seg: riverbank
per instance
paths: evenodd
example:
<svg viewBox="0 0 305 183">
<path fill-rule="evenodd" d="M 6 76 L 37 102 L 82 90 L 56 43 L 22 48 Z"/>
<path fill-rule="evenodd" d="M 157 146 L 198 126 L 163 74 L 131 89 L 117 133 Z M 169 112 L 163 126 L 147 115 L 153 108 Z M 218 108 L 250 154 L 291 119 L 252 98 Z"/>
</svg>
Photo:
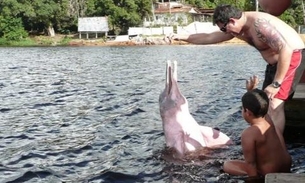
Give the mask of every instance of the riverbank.
<svg viewBox="0 0 305 183">
<path fill-rule="evenodd" d="M 89 40 L 83 39 L 71 39 L 68 43 L 69 46 L 127 46 L 146 45 L 164 45 L 169 43 L 165 41 L 164 41 L 162 36 L 153 36 L 155 37 L 150 37 L 144 38 L 150 41 L 147 41 L 139 42 L 135 39 L 132 39 L 128 41 L 113 41 L 115 40 L 106 41 L 103 39 L 87 39 Z M 233 39 L 218 44 L 246 44 L 246 42 L 237 38 L 233 38 Z M 175 45 L 188 45 L 189 43 L 182 41 L 174 41 L 170 44 Z M 305 34 L 300 34 L 300 36 L 305 43 Z"/>
<path fill-rule="evenodd" d="M 147 45 L 166 45 L 170 43 L 169 42 L 163 39 L 165 38 L 161 36 L 155 36 L 153 37 L 147 37 L 140 41 L 136 39 L 132 39 L 128 41 L 114 41 L 116 40 L 105 41 L 102 39 L 93 39 L 89 40 L 81 39 L 74 39 L 69 42 L 69 45 L 72 46 L 128 46 Z M 233 38 L 233 39 L 219 44 L 244 44 L 246 43 L 242 40 L 236 38 Z M 189 43 L 182 41 L 174 41 L 169 44 L 174 45 L 188 45 Z"/>
<path fill-rule="evenodd" d="M 105 40 L 105 38 L 89 39 L 80 39 L 75 35 L 56 35 L 55 37 L 43 36 L 34 36 L 20 42 L 14 42 L 4 43 L 0 44 L 0 46 L 14 46 L 18 47 L 27 46 L 126 46 L 149 45 L 165 45 L 170 43 L 164 40 L 162 36 L 156 36 L 141 38 L 140 42 L 137 38 L 132 38 L 131 40 L 125 41 Z M 237 38 L 232 38 L 234 39 L 218 44 L 246 44 L 244 41 Z M 174 41 L 170 44 L 174 45 L 188 45 L 189 43 L 182 41 Z M 300 34 L 300 35 L 305 43 L 305 34 Z"/>
<path fill-rule="evenodd" d="M 61 35 L 59 34 L 54 37 L 44 36 L 32 36 L 24 40 L 17 42 L 0 42 L 0 46 L 18 47 L 37 46 L 126 46 L 149 45 L 169 45 L 168 41 L 164 40 L 164 36 L 154 36 L 148 37 L 132 38 L 127 41 L 117 41 L 113 39 L 106 40 L 105 38 L 80 39 L 79 40 L 78 35 Z M 219 44 L 245 44 L 245 42 L 236 38 Z M 170 45 L 188 45 L 189 43 L 182 41 L 173 41 Z"/>
</svg>

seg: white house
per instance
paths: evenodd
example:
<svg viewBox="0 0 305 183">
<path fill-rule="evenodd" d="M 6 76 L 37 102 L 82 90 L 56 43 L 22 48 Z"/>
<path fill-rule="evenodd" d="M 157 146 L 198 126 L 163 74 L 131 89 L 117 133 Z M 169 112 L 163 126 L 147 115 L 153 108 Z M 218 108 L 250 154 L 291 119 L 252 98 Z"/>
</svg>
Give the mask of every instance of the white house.
<svg viewBox="0 0 305 183">
<path fill-rule="evenodd" d="M 163 26 L 182 25 L 186 25 L 194 21 L 199 21 L 201 22 L 206 21 L 210 21 L 213 13 L 213 9 L 208 11 L 205 9 L 195 9 L 194 7 L 180 3 L 176 2 L 156 2 L 158 3 L 154 3 L 152 11 L 153 13 L 153 18 L 151 19 L 145 19 L 143 25 L 144 23 L 144 27 L 155 26 Z"/>
</svg>

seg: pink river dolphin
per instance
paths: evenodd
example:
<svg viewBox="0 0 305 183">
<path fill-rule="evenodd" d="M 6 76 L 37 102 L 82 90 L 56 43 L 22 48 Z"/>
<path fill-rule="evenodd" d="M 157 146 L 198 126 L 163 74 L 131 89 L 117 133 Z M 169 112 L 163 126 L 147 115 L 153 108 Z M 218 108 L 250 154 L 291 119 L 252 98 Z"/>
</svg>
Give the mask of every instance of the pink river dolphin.
<svg viewBox="0 0 305 183">
<path fill-rule="evenodd" d="M 215 147 L 219 146 L 232 144 L 231 140 L 228 136 L 221 132 L 217 130 L 210 127 L 204 126 L 200 126 L 195 120 L 189 111 L 188 102 L 179 89 L 177 79 L 177 61 L 167 61 L 166 68 L 166 80 L 165 87 L 164 91 L 160 93 L 159 100 L 159 106 L 161 118 L 162 118 L 164 134 L 165 136 L 166 146 L 174 150 L 176 156 L 180 158 L 184 157 L 186 153 L 194 151 L 204 147 Z"/>
</svg>

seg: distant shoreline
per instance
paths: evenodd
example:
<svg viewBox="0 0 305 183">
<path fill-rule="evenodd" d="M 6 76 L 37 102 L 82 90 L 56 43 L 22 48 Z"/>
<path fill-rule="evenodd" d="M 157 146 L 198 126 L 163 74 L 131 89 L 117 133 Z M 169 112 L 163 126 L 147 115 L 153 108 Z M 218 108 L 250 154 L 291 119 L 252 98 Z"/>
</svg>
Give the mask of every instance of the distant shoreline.
<svg viewBox="0 0 305 183">
<path fill-rule="evenodd" d="M 101 41 L 97 39 L 88 40 L 80 39 L 78 40 L 71 40 L 69 43 L 70 46 L 132 46 L 151 45 L 192 45 L 192 44 L 182 41 L 174 41 L 170 44 L 138 44 L 134 41 L 130 40 L 131 41 Z M 215 45 L 224 44 L 247 44 L 246 42 L 237 38 L 236 38 L 231 39 L 231 40 L 220 43 L 215 44 Z M 300 36 L 304 42 L 305 44 L 305 34 L 300 34 Z M 161 37 L 160 39 L 162 39 Z"/>
<path fill-rule="evenodd" d="M 94 39 L 90 40 L 78 39 L 80 40 L 72 40 L 69 42 L 69 46 L 141 46 L 148 45 L 146 46 L 153 45 L 192 45 L 192 44 L 182 41 L 174 41 L 170 44 L 164 42 L 164 43 L 160 42 L 160 41 L 155 44 L 154 43 L 150 44 L 142 44 L 136 43 L 136 42 L 131 40 L 129 41 L 102 41 L 98 39 Z M 246 44 L 246 42 L 237 38 L 232 38 L 234 39 L 225 42 L 219 43 L 217 44 Z M 162 39 L 161 37 L 160 39 Z"/>
<path fill-rule="evenodd" d="M 2 47 L 14 47 L 45 46 L 138 46 L 161 45 L 192 45 L 192 44 L 182 41 L 174 41 L 170 44 L 164 41 L 162 36 L 155 36 L 149 37 L 149 42 L 148 44 L 143 42 L 137 42 L 133 40 L 123 41 L 116 41 L 112 40 L 106 41 L 102 38 L 96 39 L 79 39 L 72 35 L 56 35 L 55 37 L 43 36 L 34 36 L 29 38 L 25 43 L 21 42 L 17 42 L 12 44 L 5 45 L 0 45 Z M 237 38 L 236 38 L 231 39 L 231 40 L 216 44 L 214 45 L 229 44 L 247 44 L 246 42 Z M 300 34 L 300 36 L 304 42 L 305 44 L 305 34 Z"/>
</svg>

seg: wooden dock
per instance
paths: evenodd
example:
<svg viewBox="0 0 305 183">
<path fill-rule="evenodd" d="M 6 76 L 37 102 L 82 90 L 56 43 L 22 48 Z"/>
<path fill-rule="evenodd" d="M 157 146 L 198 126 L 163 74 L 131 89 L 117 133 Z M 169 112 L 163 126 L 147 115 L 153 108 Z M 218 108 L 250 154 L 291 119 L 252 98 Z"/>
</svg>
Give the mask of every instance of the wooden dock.
<svg viewBox="0 0 305 183">
<path fill-rule="evenodd" d="M 265 176 L 265 183 L 304 183 L 305 181 L 305 174 L 301 174 L 285 173 L 270 173 Z"/>
<path fill-rule="evenodd" d="M 305 83 L 299 83 L 296 89 L 296 91 L 293 97 L 293 99 L 300 100 L 305 100 Z"/>
<path fill-rule="evenodd" d="M 286 122 L 284 134 L 283 133 L 286 142 L 303 143 L 305 142 L 305 136 L 304 132 L 305 128 L 305 83 L 299 83 L 297 87 L 293 98 L 292 99 L 285 102 L 285 112 Z"/>
<path fill-rule="evenodd" d="M 292 99 L 285 102 L 285 111 L 286 123 L 285 127 L 284 136 L 286 143 L 305 143 L 305 136 L 304 132 L 305 128 L 305 72 L 304 72 L 301 80 L 296 89 L 296 91 Z M 273 173 L 265 175 L 265 183 L 284 183 L 288 182 L 295 183 L 305 183 L 305 174 L 289 173 Z"/>
<path fill-rule="evenodd" d="M 283 133 L 286 142 L 289 143 L 289 142 L 298 143 L 305 143 L 305 134 L 301 132 L 305 131 L 305 71 L 304 71 L 300 80 L 299 84 L 298 84 L 294 95 L 292 99 L 285 102 L 285 112 L 286 122 L 284 134 Z"/>
</svg>

